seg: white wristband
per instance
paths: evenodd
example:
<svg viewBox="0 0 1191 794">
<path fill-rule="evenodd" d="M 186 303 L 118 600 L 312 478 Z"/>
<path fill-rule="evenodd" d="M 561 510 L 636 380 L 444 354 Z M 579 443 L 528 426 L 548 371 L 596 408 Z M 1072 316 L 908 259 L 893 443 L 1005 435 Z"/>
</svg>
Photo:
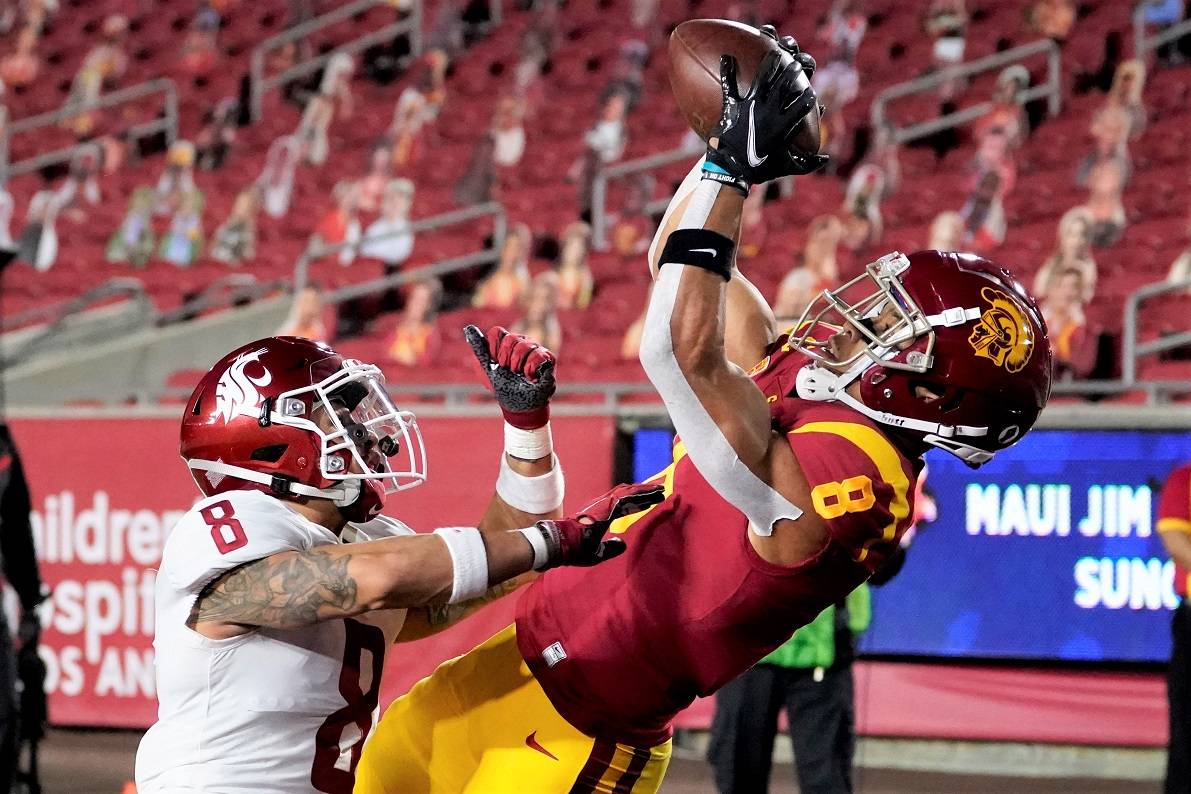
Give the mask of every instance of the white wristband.
<svg viewBox="0 0 1191 794">
<path fill-rule="evenodd" d="M 548 421 L 543 427 L 531 430 L 527 430 L 515 427 L 506 422 L 504 428 L 504 452 L 522 460 L 536 460 L 549 456 L 553 451 L 551 428 Z"/>
<path fill-rule="evenodd" d="M 545 538 L 541 530 L 536 526 L 519 529 L 514 531 L 522 534 L 527 540 L 532 548 L 534 553 L 533 570 L 538 571 L 542 570 L 549 564 L 549 548 Z"/>
<path fill-rule="evenodd" d="M 504 502 L 514 509 L 531 514 L 540 515 L 548 514 L 561 507 L 565 492 L 565 481 L 562 469 L 557 457 L 551 454 L 553 468 L 547 473 L 536 476 L 528 476 L 517 473 L 511 468 L 506 455 L 502 454 L 500 469 L 496 486 L 496 493 Z"/>
<path fill-rule="evenodd" d="M 434 533 L 443 539 L 451 556 L 454 576 L 451 596 L 448 603 L 454 604 L 476 598 L 484 594 L 489 586 L 488 563 L 486 547 L 481 533 L 475 527 L 448 527 L 436 529 Z"/>
</svg>

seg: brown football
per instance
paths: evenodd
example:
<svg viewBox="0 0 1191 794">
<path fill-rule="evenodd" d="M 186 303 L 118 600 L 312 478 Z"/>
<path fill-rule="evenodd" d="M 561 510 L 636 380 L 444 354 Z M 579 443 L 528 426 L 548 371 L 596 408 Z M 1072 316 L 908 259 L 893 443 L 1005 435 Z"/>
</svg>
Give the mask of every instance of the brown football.
<svg viewBox="0 0 1191 794">
<path fill-rule="evenodd" d="M 690 126 L 705 140 L 721 115 L 722 99 L 719 76 L 720 57 L 724 54 L 734 55 L 738 63 L 737 78 L 740 92 L 744 94 L 752 83 L 760 63 L 767 53 L 778 48 L 777 43 L 751 26 L 722 19 L 698 19 L 684 22 L 677 26 L 670 37 L 668 46 L 670 82 L 677 104 Z M 820 133 L 819 113 L 816 107 L 799 123 L 790 147 L 802 153 L 818 153 L 823 143 Z"/>
</svg>

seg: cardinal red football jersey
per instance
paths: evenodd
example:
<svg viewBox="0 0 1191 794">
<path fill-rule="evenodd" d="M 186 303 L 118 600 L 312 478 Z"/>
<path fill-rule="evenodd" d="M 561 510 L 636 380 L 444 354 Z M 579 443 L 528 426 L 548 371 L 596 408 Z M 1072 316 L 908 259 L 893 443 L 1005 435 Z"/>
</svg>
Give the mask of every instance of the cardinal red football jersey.
<svg viewBox="0 0 1191 794">
<path fill-rule="evenodd" d="M 860 584 L 892 553 L 911 519 L 914 488 L 919 462 L 908 460 L 872 422 L 844 405 L 801 400 L 793 395 L 796 371 L 808 360 L 779 342 L 753 372 L 754 380 L 769 398 L 774 427 L 790 444 L 811 487 L 811 503 L 799 507 L 817 512 L 829 525 L 829 544 L 816 556 L 791 569 L 761 560 L 749 540 L 746 517 L 714 492 L 676 442 L 675 463 L 652 479 L 665 485 L 666 500 L 646 512 L 617 521 L 610 532 L 625 537 L 629 549 L 621 557 L 593 568 L 560 568 L 547 573 L 527 590 L 518 607 L 517 638 L 523 656 L 561 715 L 587 734 L 650 747 L 666 740 L 675 713 L 739 675 Z"/>
</svg>

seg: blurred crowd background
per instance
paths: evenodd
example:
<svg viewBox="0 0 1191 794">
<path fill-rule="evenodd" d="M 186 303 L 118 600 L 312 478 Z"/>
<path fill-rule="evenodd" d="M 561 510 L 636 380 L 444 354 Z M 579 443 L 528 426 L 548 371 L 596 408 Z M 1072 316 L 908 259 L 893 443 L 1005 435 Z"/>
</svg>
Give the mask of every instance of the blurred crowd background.
<svg viewBox="0 0 1191 794">
<path fill-rule="evenodd" d="M 4 331 L 57 321 L 65 307 L 94 309 L 135 293 L 151 302 L 159 324 L 179 322 L 287 292 L 293 307 L 282 327 L 259 329 L 322 338 L 363 359 L 378 360 L 405 382 L 452 380 L 451 366 L 426 369 L 463 321 L 497 321 L 538 337 L 560 353 L 568 378 L 640 382 L 635 356 L 648 280 L 642 259 L 664 199 L 703 147 L 674 108 L 666 76 L 667 33 L 687 17 L 722 16 L 753 24 L 774 21 L 816 56 L 830 167 L 820 175 L 754 192 L 747 205 L 741 263 L 784 318 L 796 318 L 815 293 L 847 279 L 882 252 L 930 247 L 973 251 L 995 258 L 1032 286 L 1048 319 L 1063 381 L 1110 382 L 1104 390 L 1072 388 L 1068 400 L 1151 401 L 1155 392 L 1135 385 L 1161 381 L 1163 400 L 1191 398 L 1191 352 L 1185 343 L 1188 290 L 1172 289 L 1147 298 L 1134 323 L 1126 318 L 1128 298 L 1149 285 L 1191 280 L 1187 37 L 1135 50 L 1184 18 L 1183 0 L 1134 4 L 1119 0 L 735 1 L 598 0 L 593 2 L 451 0 L 321 1 L 6 0 L 0 8 L 4 186 L 0 188 L 0 245 L 17 250 L 4 282 Z M 194 368 L 181 366 L 169 386 L 193 382 Z M 924 84 L 907 94 L 889 88 L 921 78 Z M 1169 340 L 1144 356 L 1138 346 Z"/>
</svg>

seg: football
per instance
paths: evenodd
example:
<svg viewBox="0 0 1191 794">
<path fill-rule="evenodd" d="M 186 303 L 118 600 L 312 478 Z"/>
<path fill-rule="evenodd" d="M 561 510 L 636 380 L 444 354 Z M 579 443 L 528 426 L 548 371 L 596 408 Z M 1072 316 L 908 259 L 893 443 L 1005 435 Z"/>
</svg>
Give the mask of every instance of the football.
<svg viewBox="0 0 1191 794">
<path fill-rule="evenodd" d="M 752 27 L 741 23 L 719 19 L 700 19 L 684 22 L 677 26 L 670 36 L 668 47 L 670 82 L 676 102 L 691 128 L 705 140 L 720 117 L 722 104 L 719 69 L 721 55 L 728 54 L 735 56 L 738 65 L 737 76 L 740 94 L 744 94 L 754 79 L 756 71 L 766 54 L 778 48 L 778 44 Z M 823 145 L 820 130 L 819 110 L 815 108 L 799 124 L 791 141 L 791 149 L 803 153 L 818 153 Z"/>
</svg>

